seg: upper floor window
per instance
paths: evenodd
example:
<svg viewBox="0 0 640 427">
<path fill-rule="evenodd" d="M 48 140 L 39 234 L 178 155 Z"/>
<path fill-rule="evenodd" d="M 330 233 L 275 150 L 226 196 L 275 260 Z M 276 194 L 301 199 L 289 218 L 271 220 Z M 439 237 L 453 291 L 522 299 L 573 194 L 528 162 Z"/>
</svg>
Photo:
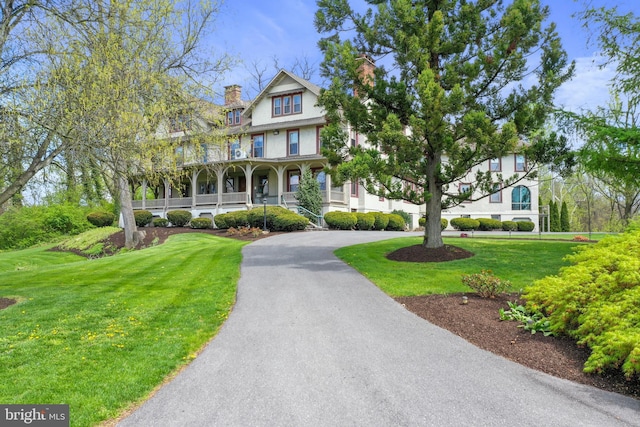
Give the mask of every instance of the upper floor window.
<svg viewBox="0 0 640 427">
<path fill-rule="evenodd" d="M 526 159 L 524 154 L 515 154 L 515 172 L 525 172 L 526 170 Z"/>
<path fill-rule="evenodd" d="M 291 156 L 295 155 L 299 155 L 299 131 L 297 130 L 291 130 L 287 132 L 288 148 L 288 155 Z"/>
<path fill-rule="evenodd" d="M 298 114 L 302 113 L 302 94 L 292 94 L 288 95 L 276 96 L 272 98 L 272 115 L 275 116 Z"/>
<path fill-rule="evenodd" d="M 252 157 L 260 158 L 264 157 L 264 134 L 259 134 L 257 135 L 253 135 L 253 150 Z"/>
<path fill-rule="evenodd" d="M 527 187 L 523 186 L 516 186 L 512 191 L 512 210 L 531 210 L 531 195 L 530 191 Z"/>
<path fill-rule="evenodd" d="M 499 183 L 494 183 L 492 189 L 492 193 L 490 196 L 490 203 L 501 203 L 502 201 L 502 197 L 501 184 Z"/>
<path fill-rule="evenodd" d="M 190 130 L 192 125 L 190 116 L 185 114 L 179 115 L 170 119 L 169 127 L 169 131 L 172 133 L 183 131 Z"/>
<path fill-rule="evenodd" d="M 459 191 L 460 195 L 464 197 L 466 202 L 471 195 L 471 184 L 466 183 L 462 183 L 460 184 L 459 185 Z"/>
<path fill-rule="evenodd" d="M 241 124 L 241 116 L 242 110 L 240 109 L 236 109 L 227 112 L 227 125 L 232 126 Z"/>
<path fill-rule="evenodd" d="M 500 172 L 501 170 L 501 159 L 499 158 L 493 158 L 495 159 L 490 159 L 489 164 L 491 173 L 492 172 Z"/>
</svg>

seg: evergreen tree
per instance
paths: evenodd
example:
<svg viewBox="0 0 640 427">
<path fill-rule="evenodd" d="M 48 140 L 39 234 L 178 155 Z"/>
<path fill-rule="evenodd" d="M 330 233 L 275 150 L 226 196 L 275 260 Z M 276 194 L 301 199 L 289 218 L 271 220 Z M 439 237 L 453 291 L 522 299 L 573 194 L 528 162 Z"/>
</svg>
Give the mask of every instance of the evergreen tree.
<svg viewBox="0 0 640 427">
<path fill-rule="evenodd" d="M 370 194 L 426 206 L 425 248 L 443 247 L 440 221 L 442 209 L 489 196 L 498 178 L 505 188 L 523 177 L 515 175 L 498 177 L 490 172 L 475 172 L 480 165 L 518 150 L 525 155 L 531 172 L 540 163 L 549 163 L 556 158 L 566 141 L 541 136 L 541 129 L 553 106 L 553 93 L 573 72 L 553 24 L 545 25 L 550 11 L 537 0 L 500 1 L 424 0 L 385 0 L 368 1 L 370 8 L 364 15 L 354 11 L 347 0 L 319 0 L 314 24 L 319 32 L 328 35 L 319 42 L 325 56 L 320 73 L 332 82 L 319 98 L 319 103 L 326 111 L 329 124 L 322 130 L 323 154 L 328 158 L 335 181 L 360 180 Z M 367 143 L 352 147 L 346 126 L 366 137 Z M 470 190 L 461 194 L 454 183 L 463 179 L 471 184 Z M 353 38 L 342 40 L 343 33 Z"/>
<path fill-rule="evenodd" d="M 570 221 L 569 214 L 566 202 L 564 201 L 563 201 L 561 206 L 560 217 L 560 230 L 563 232 L 569 232 L 570 230 Z"/>
<path fill-rule="evenodd" d="M 305 169 L 302 174 L 300 182 L 295 197 L 298 201 L 299 206 L 300 206 L 316 215 L 321 215 L 322 211 L 322 196 L 319 184 L 309 169 Z M 313 216 L 305 212 L 302 214 L 314 222 L 318 219 Z"/>
<path fill-rule="evenodd" d="M 553 232 L 557 232 L 561 231 L 560 222 L 560 218 L 558 209 L 558 205 L 555 201 L 551 201 L 549 202 L 550 214 L 550 231 Z"/>
</svg>

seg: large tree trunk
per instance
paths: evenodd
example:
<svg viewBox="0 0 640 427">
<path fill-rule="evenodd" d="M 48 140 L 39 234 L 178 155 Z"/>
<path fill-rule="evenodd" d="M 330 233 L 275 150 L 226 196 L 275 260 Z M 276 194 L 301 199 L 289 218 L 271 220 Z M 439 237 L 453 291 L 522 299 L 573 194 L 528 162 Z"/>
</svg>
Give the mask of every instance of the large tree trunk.
<svg viewBox="0 0 640 427">
<path fill-rule="evenodd" d="M 133 212 L 131 192 L 130 191 L 127 179 L 120 174 L 117 174 L 117 182 L 121 213 L 122 215 L 125 238 L 125 247 L 129 249 L 134 248 L 141 242 L 144 236 L 144 232 L 138 231 L 137 228 Z"/>
<path fill-rule="evenodd" d="M 428 194 L 426 202 L 426 216 L 425 231 L 423 245 L 426 248 L 439 248 L 445 245 L 442 240 L 441 219 L 442 187 L 437 181 L 437 176 L 441 158 L 438 153 L 432 157 L 427 158 L 427 186 L 426 190 Z"/>
</svg>

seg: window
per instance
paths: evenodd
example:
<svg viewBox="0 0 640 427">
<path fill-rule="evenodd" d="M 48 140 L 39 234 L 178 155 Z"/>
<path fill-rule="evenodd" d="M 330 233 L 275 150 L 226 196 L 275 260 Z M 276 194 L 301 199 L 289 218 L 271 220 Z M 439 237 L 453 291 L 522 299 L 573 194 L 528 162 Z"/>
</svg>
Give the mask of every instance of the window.
<svg viewBox="0 0 640 427">
<path fill-rule="evenodd" d="M 500 158 L 496 158 L 494 159 L 490 159 L 489 164 L 491 173 L 492 172 L 500 172 L 501 170 L 501 160 Z"/>
<path fill-rule="evenodd" d="M 191 120 L 189 116 L 183 114 L 176 117 L 172 117 L 170 120 L 169 127 L 170 127 L 169 132 L 172 133 L 184 131 L 191 129 Z"/>
<path fill-rule="evenodd" d="M 515 172 L 525 172 L 526 170 L 526 160 L 524 155 L 522 154 L 515 154 Z"/>
<path fill-rule="evenodd" d="M 265 157 L 264 156 L 264 134 L 260 134 L 256 135 L 253 135 L 253 148 L 252 157 L 259 158 Z"/>
<path fill-rule="evenodd" d="M 204 143 L 201 143 L 201 148 L 203 157 L 202 158 L 203 163 L 207 163 L 208 161 L 208 145 Z"/>
<path fill-rule="evenodd" d="M 184 164 L 184 150 L 183 146 L 179 146 L 175 148 L 176 163 L 180 166 Z"/>
<path fill-rule="evenodd" d="M 278 116 L 282 114 L 282 98 L 280 97 L 276 97 L 272 99 L 273 105 L 273 114 L 274 116 Z"/>
<path fill-rule="evenodd" d="M 471 195 L 471 184 L 466 183 L 463 183 L 459 184 L 459 193 L 465 200 L 469 198 Z"/>
<path fill-rule="evenodd" d="M 512 210 L 531 210 L 531 195 L 530 191 L 527 187 L 523 186 L 516 186 L 512 191 Z"/>
<path fill-rule="evenodd" d="M 501 221 L 501 215 L 499 214 L 492 214 L 491 217 L 491 219 Z"/>
<path fill-rule="evenodd" d="M 235 110 L 228 111 L 227 114 L 227 125 L 232 126 L 241 124 L 241 116 L 242 110 L 240 109 L 233 109 Z"/>
<path fill-rule="evenodd" d="M 238 109 L 234 111 L 235 119 L 235 123 L 233 124 L 239 125 L 241 122 L 241 111 L 242 110 Z"/>
<path fill-rule="evenodd" d="M 492 193 L 490 196 L 490 203 L 501 203 L 502 199 L 501 184 L 497 183 L 494 183 L 492 189 Z"/>
<path fill-rule="evenodd" d="M 326 190 L 326 173 L 321 169 L 317 169 L 312 171 L 319 185 L 320 190 L 322 191 Z"/>
<path fill-rule="evenodd" d="M 302 94 L 298 93 L 296 94 L 292 94 L 272 97 L 272 115 L 275 116 L 298 114 L 302 113 Z"/>
<path fill-rule="evenodd" d="M 235 141 L 230 142 L 230 160 L 234 160 L 242 158 L 242 154 L 239 140 L 235 140 Z"/>
<path fill-rule="evenodd" d="M 300 172 L 298 171 L 289 171 L 288 174 L 288 191 L 291 192 L 296 192 L 298 189 L 300 181 Z"/>
<path fill-rule="evenodd" d="M 227 111 L 227 125 L 233 125 L 233 111 L 229 111 L 228 113 Z"/>
<path fill-rule="evenodd" d="M 298 155 L 299 153 L 299 131 L 297 130 L 287 131 L 288 147 L 288 155 L 291 156 Z"/>
<path fill-rule="evenodd" d="M 351 184 L 351 196 L 354 197 L 358 197 L 359 193 L 359 186 L 357 181 L 352 181 Z"/>
</svg>

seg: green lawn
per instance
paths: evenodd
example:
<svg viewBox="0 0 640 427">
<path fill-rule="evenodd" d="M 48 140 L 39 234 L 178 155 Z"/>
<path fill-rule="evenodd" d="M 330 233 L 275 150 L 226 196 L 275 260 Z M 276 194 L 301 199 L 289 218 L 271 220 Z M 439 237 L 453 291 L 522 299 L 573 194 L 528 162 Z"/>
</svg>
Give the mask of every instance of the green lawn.
<svg viewBox="0 0 640 427">
<path fill-rule="evenodd" d="M 164 245 L 90 261 L 68 253 L 48 252 L 42 248 L 0 254 L 0 297 L 16 297 L 20 302 L 0 312 L 0 403 L 70 404 L 72 426 L 87 426 L 115 417 L 130 404 L 142 400 L 171 373 L 194 358 L 203 345 L 210 340 L 227 317 L 234 302 L 243 242 L 195 233 L 174 235 Z"/>
<path fill-rule="evenodd" d="M 513 285 L 512 291 L 518 291 L 537 279 L 557 273 L 561 267 L 568 264 L 563 261 L 564 256 L 572 252 L 581 243 L 538 240 L 494 239 L 470 238 L 466 239 L 454 238 L 445 238 L 445 243 L 461 247 L 476 254 L 472 258 L 442 263 L 410 263 L 390 261 L 384 256 L 399 248 L 422 243 L 422 237 L 408 237 L 342 248 L 336 251 L 336 255 L 368 278 L 388 294 L 395 297 L 445 293 L 472 292 L 461 283 L 461 275 L 479 272 L 483 269 L 490 270 L 499 278 L 511 281 Z"/>
</svg>

